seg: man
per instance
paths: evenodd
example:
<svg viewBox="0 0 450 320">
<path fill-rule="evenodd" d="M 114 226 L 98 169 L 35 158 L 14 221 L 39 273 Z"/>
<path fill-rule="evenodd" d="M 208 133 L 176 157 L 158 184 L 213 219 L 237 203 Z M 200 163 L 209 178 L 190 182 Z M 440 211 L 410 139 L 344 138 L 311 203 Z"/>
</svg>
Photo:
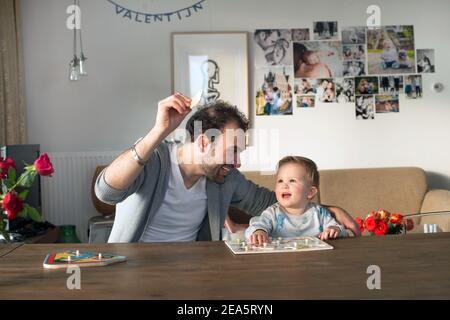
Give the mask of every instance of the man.
<svg viewBox="0 0 450 320">
<path fill-rule="evenodd" d="M 183 120 L 190 112 L 191 100 L 183 95 L 178 93 L 159 102 L 156 122 L 153 128 L 129 150 L 120 155 L 100 174 L 96 182 L 95 191 L 98 198 L 106 203 L 117 204 L 115 220 L 109 242 L 151 242 L 207 240 L 221 240 L 221 228 L 225 223 L 230 229 L 234 226 L 227 218 L 228 207 L 233 206 L 254 215 L 258 215 L 270 205 L 276 202 L 275 194 L 267 189 L 260 187 L 249 181 L 235 168 L 240 168 L 240 153 L 243 149 L 242 137 L 248 128 L 248 121 L 236 108 L 222 101 L 217 101 L 197 111 L 189 120 L 186 125 L 188 135 L 187 144 L 180 145 L 163 141 Z M 330 208 L 339 222 L 359 236 L 359 226 L 346 212 L 338 208 Z M 201 124 L 201 128 L 196 128 L 197 123 Z"/>
</svg>

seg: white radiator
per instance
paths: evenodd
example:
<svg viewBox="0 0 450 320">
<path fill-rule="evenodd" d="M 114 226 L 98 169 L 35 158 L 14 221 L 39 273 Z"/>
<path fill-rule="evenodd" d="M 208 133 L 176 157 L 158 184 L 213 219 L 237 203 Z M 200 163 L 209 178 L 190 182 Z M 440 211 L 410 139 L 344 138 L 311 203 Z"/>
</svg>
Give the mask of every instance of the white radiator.
<svg viewBox="0 0 450 320">
<path fill-rule="evenodd" d="M 96 167 L 100 165 L 106 165 L 112 162 L 121 152 L 48 152 L 49 156 L 53 164 L 55 172 L 51 178 L 47 177 L 41 177 L 42 203 L 42 214 L 44 219 L 55 225 L 76 225 L 77 235 L 82 242 L 88 242 L 87 234 L 88 221 L 92 216 L 100 215 L 94 207 L 91 198 L 91 185 L 94 172 Z"/>
</svg>

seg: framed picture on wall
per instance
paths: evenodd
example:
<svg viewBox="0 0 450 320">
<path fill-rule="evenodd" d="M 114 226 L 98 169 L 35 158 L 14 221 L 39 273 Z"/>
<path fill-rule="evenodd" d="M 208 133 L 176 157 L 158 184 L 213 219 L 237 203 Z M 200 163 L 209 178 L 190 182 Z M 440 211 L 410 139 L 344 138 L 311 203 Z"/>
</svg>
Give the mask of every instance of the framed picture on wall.
<svg viewBox="0 0 450 320">
<path fill-rule="evenodd" d="M 249 96 L 248 73 L 248 32 L 230 32 L 206 33 L 172 33 L 172 92 L 180 92 L 190 97 L 201 97 L 199 105 L 201 105 L 219 100 L 224 100 L 236 106 L 249 118 Z"/>
</svg>

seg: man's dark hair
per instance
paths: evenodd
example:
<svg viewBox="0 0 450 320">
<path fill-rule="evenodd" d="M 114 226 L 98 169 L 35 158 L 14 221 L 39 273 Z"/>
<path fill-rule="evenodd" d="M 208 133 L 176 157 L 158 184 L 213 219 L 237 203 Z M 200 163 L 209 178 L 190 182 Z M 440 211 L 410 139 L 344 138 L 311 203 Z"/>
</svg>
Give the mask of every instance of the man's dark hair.
<svg viewBox="0 0 450 320">
<path fill-rule="evenodd" d="M 233 122 L 245 132 L 248 131 L 249 121 L 243 113 L 235 106 L 221 100 L 217 100 L 202 107 L 186 122 L 186 129 L 190 135 L 192 143 L 196 140 L 197 136 L 194 136 L 194 127 L 195 121 L 201 121 L 202 125 L 201 130 L 202 134 L 211 129 L 216 129 L 222 131 L 227 124 Z"/>
</svg>

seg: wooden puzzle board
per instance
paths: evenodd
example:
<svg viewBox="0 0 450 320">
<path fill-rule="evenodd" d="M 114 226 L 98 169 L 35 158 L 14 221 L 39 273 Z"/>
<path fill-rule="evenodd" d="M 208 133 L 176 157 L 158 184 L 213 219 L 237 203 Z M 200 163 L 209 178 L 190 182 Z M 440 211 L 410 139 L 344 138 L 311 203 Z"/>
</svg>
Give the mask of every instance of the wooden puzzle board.
<svg viewBox="0 0 450 320">
<path fill-rule="evenodd" d="M 332 246 L 315 237 L 294 237 L 292 238 L 279 238 L 271 239 L 271 242 L 263 246 L 253 246 L 248 242 L 238 239 L 231 241 L 225 241 L 225 243 L 230 250 L 235 254 L 239 255 L 244 254 L 280 253 L 325 250 L 329 250 L 334 248 Z"/>
</svg>

